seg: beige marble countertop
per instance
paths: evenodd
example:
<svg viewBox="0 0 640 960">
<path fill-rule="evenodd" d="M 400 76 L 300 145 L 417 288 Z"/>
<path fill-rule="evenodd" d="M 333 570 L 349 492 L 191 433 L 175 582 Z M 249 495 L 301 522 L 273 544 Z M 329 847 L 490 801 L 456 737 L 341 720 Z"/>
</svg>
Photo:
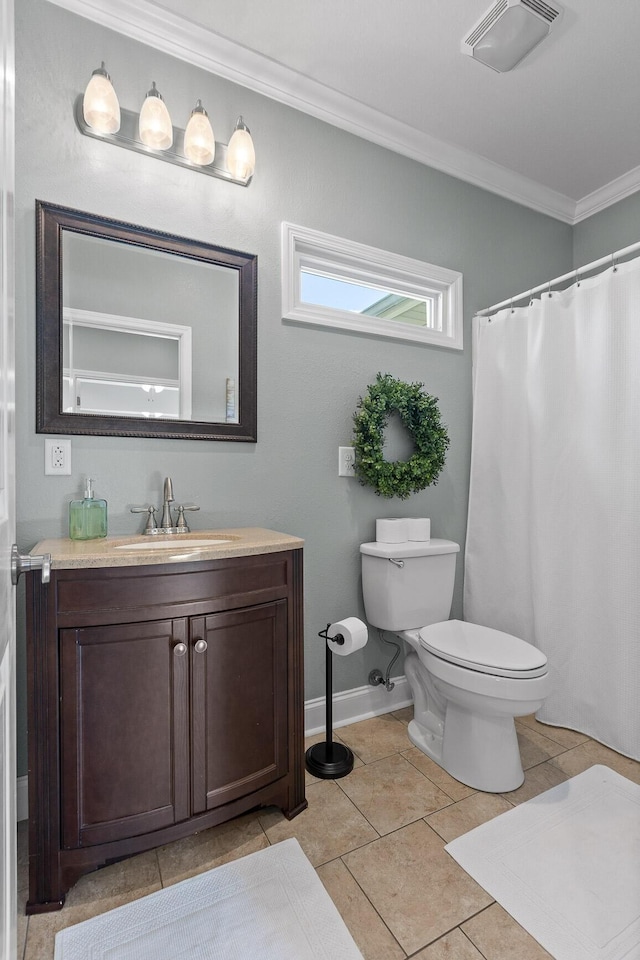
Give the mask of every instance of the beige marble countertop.
<svg viewBox="0 0 640 960">
<path fill-rule="evenodd" d="M 188 534 L 163 535 L 109 536 L 105 538 L 86 541 L 78 541 L 67 538 L 47 539 L 41 541 L 29 552 L 33 555 L 50 553 L 52 569 L 93 568 L 187 562 L 264 554 L 301 548 L 305 541 L 296 537 L 263 528 L 248 527 L 193 531 Z M 152 543 L 171 539 L 171 546 L 166 548 L 154 547 Z M 213 538 L 219 539 L 219 543 L 197 545 L 197 541 Z"/>
</svg>

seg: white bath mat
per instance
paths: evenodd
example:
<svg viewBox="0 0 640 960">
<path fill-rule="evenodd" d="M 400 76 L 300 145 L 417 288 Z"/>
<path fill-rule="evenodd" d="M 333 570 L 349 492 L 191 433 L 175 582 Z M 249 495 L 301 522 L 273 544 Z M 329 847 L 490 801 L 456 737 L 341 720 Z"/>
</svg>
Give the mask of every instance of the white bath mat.
<svg viewBox="0 0 640 960">
<path fill-rule="evenodd" d="M 290 839 L 174 885 L 56 934 L 55 960 L 364 960 L 320 880 L 295 839 Z"/>
<path fill-rule="evenodd" d="M 445 850 L 557 960 L 640 960 L 640 787 L 605 766 L 597 765 L 447 844 Z"/>
</svg>

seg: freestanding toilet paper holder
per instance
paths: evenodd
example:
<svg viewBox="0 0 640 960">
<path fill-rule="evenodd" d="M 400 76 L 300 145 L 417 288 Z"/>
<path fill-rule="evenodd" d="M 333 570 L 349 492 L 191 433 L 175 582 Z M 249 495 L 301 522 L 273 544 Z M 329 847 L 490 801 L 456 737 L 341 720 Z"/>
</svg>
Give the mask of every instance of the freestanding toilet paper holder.
<svg viewBox="0 0 640 960">
<path fill-rule="evenodd" d="M 345 744 L 333 742 L 332 725 L 332 697 L 333 693 L 332 666 L 333 653 L 328 644 L 329 638 L 334 643 L 340 646 L 345 642 L 343 635 L 339 633 L 332 637 L 327 634 L 332 624 L 328 623 L 325 629 L 317 634 L 325 640 L 326 664 L 326 740 L 315 744 L 307 749 L 305 756 L 306 768 L 311 775 L 321 779 L 336 779 L 344 777 L 352 771 L 354 763 L 354 757 L 352 752 Z"/>
</svg>

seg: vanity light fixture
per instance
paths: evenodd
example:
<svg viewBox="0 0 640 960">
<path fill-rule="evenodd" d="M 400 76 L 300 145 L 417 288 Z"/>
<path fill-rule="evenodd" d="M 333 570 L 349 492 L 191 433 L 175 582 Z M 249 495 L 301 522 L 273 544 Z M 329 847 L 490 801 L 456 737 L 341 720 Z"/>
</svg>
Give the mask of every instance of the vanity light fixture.
<svg viewBox="0 0 640 960">
<path fill-rule="evenodd" d="M 248 128 L 240 115 L 237 121 L 235 129 L 228 146 L 227 164 L 232 175 L 239 179 L 251 178 L 255 168 L 255 151 L 252 139 Z"/>
<path fill-rule="evenodd" d="M 144 101 L 139 115 L 121 107 L 104 64 L 94 71 L 84 94 L 76 99 L 74 111 L 76 124 L 83 135 L 98 139 L 218 178 L 245 186 L 251 182 L 255 167 L 255 148 L 248 128 L 240 116 L 229 144 L 216 143 L 210 121 L 201 101 L 197 100 L 185 130 L 173 126 L 167 107 L 154 81 Z"/>
<path fill-rule="evenodd" d="M 83 102 L 83 116 L 86 123 L 99 133 L 112 134 L 119 130 L 121 122 L 120 106 L 109 76 L 103 62 L 100 68 L 94 70 L 85 91 Z"/>
<path fill-rule="evenodd" d="M 161 150 L 168 150 L 173 145 L 173 129 L 169 112 L 160 93 L 154 81 L 146 96 L 139 117 L 139 137 L 143 144 L 152 149 Z"/>
<path fill-rule="evenodd" d="M 206 111 L 198 98 L 185 130 L 184 147 L 185 155 L 194 163 L 198 165 L 207 165 L 213 162 L 215 155 L 215 140 L 213 130 Z"/>
</svg>

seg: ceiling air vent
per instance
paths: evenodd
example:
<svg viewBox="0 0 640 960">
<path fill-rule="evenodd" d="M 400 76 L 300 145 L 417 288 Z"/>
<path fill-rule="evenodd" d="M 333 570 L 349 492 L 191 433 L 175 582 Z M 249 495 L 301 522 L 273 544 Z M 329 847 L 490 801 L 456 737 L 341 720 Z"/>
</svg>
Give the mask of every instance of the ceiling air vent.
<svg viewBox="0 0 640 960">
<path fill-rule="evenodd" d="M 540 0 L 522 0 L 522 5 L 529 8 L 532 11 L 545 19 L 551 24 L 560 15 L 560 10 Z"/>
<path fill-rule="evenodd" d="M 541 0 L 498 0 L 495 4 L 479 19 L 461 45 L 462 52 L 485 64 L 498 72 L 505 72 L 511 69 L 518 63 L 539 43 L 548 35 L 551 25 L 561 17 L 562 9 L 558 4 L 551 4 Z"/>
</svg>

